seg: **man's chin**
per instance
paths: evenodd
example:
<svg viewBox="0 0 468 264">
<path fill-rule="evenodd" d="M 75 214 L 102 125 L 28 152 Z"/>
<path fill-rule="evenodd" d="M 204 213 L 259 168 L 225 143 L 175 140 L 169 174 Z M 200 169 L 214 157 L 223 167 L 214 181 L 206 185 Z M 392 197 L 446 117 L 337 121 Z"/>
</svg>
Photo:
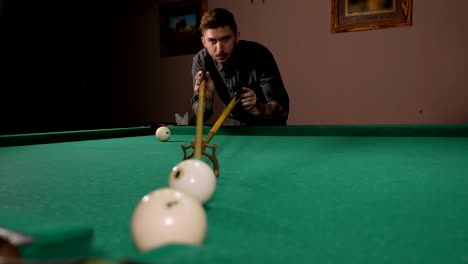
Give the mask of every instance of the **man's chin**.
<svg viewBox="0 0 468 264">
<path fill-rule="evenodd" d="M 230 56 L 215 56 L 215 58 L 214 58 L 216 62 L 220 63 L 224 63 L 228 61 L 229 57 Z"/>
</svg>

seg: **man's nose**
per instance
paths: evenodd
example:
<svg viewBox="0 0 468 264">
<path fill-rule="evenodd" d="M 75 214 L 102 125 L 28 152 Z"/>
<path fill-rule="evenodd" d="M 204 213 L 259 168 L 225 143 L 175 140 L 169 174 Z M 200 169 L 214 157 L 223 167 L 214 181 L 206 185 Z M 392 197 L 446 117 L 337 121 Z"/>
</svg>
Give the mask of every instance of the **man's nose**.
<svg viewBox="0 0 468 264">
<path fill-rule="evenodd" d="M 216 46 L 216 51 L 219 52 L 223 52 L 224 50 L 224 45 L 220 40 L 218 43 L 217 41 L 215 48 Z"/>
</svg>

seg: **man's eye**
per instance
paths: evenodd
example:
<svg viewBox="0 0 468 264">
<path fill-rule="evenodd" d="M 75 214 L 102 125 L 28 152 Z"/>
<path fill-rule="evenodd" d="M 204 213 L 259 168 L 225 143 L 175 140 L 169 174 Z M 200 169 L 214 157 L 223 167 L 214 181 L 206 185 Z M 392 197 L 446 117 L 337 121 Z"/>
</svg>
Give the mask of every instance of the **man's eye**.
<svg viewBox="0 0 468 264">
<path fill-rule="evenodd" d="M 222 41 L 226 43 L 227 42 L 232 38 L 228 37 L 225 37 L 221 39 L 223 40 Z"/>
<path fill-rule="evenodd" d="M 216 44 L 216 40 L 210 40 L 209 42 L 212 44 Z"/>
</svg>

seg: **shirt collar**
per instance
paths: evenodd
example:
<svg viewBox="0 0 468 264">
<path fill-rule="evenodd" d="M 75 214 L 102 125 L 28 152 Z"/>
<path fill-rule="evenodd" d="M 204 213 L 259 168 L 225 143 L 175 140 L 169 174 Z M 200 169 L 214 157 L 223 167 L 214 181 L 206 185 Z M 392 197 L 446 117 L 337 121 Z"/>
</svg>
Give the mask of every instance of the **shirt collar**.
<svg viewBox="0 0 468 264">
<path fill-rule="evenodd" d="M 234 65 L 232 61 L 231 61 L 224 63 L 219 63 L 215 61 L 216 69 L 217 67 L 218 71 L 224 71 L 224 72 L 232 70 L 234 67 Z"/>
</svg>

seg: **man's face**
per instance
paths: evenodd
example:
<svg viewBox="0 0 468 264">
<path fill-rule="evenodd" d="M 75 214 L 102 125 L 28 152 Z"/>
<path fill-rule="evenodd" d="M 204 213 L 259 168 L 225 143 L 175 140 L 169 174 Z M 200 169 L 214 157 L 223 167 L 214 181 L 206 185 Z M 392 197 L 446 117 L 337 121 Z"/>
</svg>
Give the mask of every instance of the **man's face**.
<svg viewBox="0 0 468 264">
<path fill-rule="evenodd" d="M 212 58 L 219 63 L 223 63 L 229 60 L 231 56 L 234 49 L 235 45 L 238 41 L 239 33 L 234 33 L 230 26 L 226 26 L 213 29 L 208 29 L 204 31 L 201 39 L 204 46 Z"/>
</svg>

